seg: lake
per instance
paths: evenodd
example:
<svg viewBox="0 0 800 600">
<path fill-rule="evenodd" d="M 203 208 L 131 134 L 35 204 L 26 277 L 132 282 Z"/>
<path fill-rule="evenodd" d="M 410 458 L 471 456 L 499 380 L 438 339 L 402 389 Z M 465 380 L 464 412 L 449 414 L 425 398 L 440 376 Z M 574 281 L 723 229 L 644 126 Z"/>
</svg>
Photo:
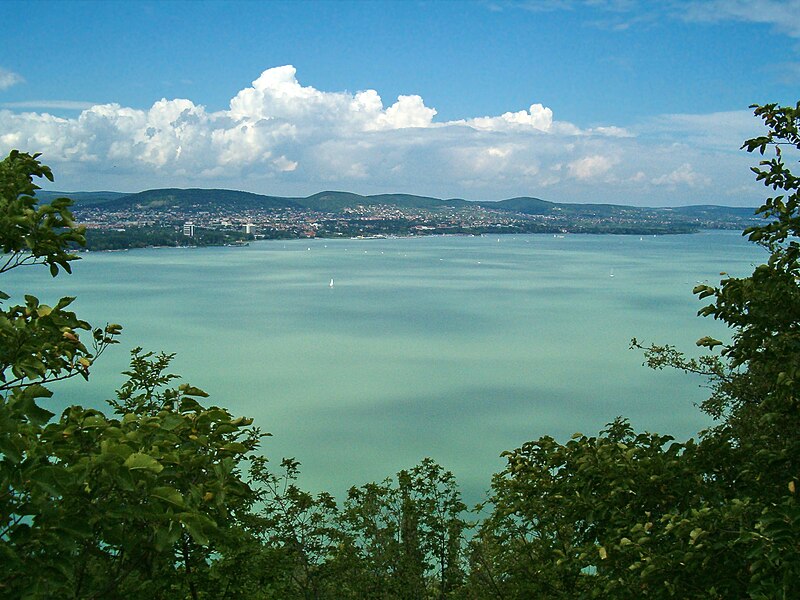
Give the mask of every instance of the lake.
<svg viewBox="0 0 800 600">
<path fill-rule="evenodd" d="M 727 335 L 721 324 L 694 316 L 702 304 L 690 293 L 696 282 L 718 283 L 721 270 L 740 277 L 767 258 L 766 253 L 733 231 L 664 236 L 537 235 L 340 240 L 261 241 L 242 248 L 155 249 L 84 254 L 71 275 L 50 279 L 45 268 L 19 269 L 3 279 L 2 286 L 17 302 L 25 291 L 52 305 L 60 295 L 77 295 L 76 313 L 96 326 L 115 321 L 125 326 L 120 345 L 111 347 L 94 367 L 90 382 L 72 381 L 54 386 L 57 408 L 77 402 L 100 407 L 121 383 L 132 346 L 177 353 L 172 371 L 211 394 L 210 402 L 255 419 L 258 426 L 274 435 L 264 440 L 263 451 L 274 463 L 289 455 L 303 463 L 301 484 L 312 491 L 327 490 L 341 496 L 349 486 L 382 479 L 429 456 L 455 473 L 467 500 L 477 502 L 489 486 L 491 474 L 502 468 L 501 452 L 546 434 L 563 441 L 576 431 L 594 435 L 619 414 L 629 417 L 634 427 L 688 438 L 710 423 L 695 406 L 707 396 L 700 378 L 669 371 L 653 372 L 642 366 L 642 353 L 628 349 L 632 336 L 644 342 L 670 343 L 693 353 L 698 337 Z"/>
</svg>

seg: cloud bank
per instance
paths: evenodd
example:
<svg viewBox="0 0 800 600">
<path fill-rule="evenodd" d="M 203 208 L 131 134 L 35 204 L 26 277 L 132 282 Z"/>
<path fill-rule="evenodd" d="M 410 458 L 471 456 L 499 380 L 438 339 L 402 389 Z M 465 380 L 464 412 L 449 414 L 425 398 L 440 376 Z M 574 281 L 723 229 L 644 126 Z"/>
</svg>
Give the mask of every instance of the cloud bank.
<svg viewBox="0 0 800 600">
<path fill-rule="evenodd" d="M 289 65 L 267 69 L 250 85 L 234 94 L 226 110 L 211 112 L 189 99 L 161 99 L 146 110 L 113 104 L 93 105 L 74 117 L 0 109 L 0 153 L 14 148 L 41 153 L 57 174 L 56 190 L 110 189 L 132 191 L 161 186 L 227 187 L 281 195 L 304 195 L 325 189 L 341 189 L 363 193 L 398 192 L 478 199 L 531 195 L 557 201 L 604 202 L 650 205 L 700 203 L 757 204 L 759 195 L 746 166 L 754 161 L 736 150 L 744 139 L 757 133 L 759 127 L 748 112 L 707 115 L 669 115 L 627 127 L 611 124 L 587 128 L 556 119 L 553 110 L 537 102 L 524 109 L 454 121 L 436 121 L 437 112 L 418 95 L 402 95 L 387 105 L 375 90 L 327 92 L 300 84 L 295 68 Z"/>
</svg>

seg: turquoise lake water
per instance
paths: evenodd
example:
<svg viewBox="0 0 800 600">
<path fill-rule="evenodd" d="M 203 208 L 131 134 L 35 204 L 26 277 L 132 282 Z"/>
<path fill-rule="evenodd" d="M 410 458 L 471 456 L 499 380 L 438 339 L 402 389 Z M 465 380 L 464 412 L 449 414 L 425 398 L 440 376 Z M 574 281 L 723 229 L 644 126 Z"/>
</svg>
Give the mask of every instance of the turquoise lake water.
<svg viewBox="0 0 800 600">
<path fill-rule="evenodd" d="M 121 345 L 112 347 L 94 367 L 91 382 L 71 381 L 55 387 L 58 407 L 75 402 L 99 406 L 120 385 L 132 346 L 177 353 L 172 371 L 211 394 L 210 402 L 251 418 L 273 436 L 264 440 L 263 452 L 276 463 L 286 455 L 302 462 L 303 486 L 341 494 L 351 485 L 385 478 L 430 456 L 455 473 L 468 500 L 477 501 L 503 463 L 499 453 L 546 434 L 564 440 L 577 431 L 594 435 L 619 414 L 629 417 L 635 427 L 687 438 L 710 423 L 694 406 L 706 396 L 701 379 L 669 371 L 653 372 L 642 366 L 642 354 L 629 349 L 629 339 L 672 344 L 693 353 L 698 337 L 726 335 L 721 324 L 694 316 L 702 304 L 690 293 L 696 282 L 718 283 L 721 271 L 745 276 L 767 255 L 736 232 L 707 232 L 693 235 L 649 236 L 540 235 L 488 237 L 440 237 L 363 240 L 262 241 L 243 248 L 162 249 L 86 254 L 74 267 L 75 275 L 50 279 L 45 269 L 19 269 L 3 280 L 0 288 L 15 295 L 32 292 L 51 305 L 60 295 L 77 295 L 76 313 L 96 326 L 116 321 L 125 327 Z"/>
</svg>

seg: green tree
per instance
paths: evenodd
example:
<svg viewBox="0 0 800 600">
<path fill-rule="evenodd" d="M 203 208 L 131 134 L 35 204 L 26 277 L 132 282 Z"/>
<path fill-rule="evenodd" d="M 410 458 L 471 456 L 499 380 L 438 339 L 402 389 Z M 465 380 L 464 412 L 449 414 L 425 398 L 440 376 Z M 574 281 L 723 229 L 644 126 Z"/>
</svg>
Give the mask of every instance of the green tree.
<svg viewBox="0 0 800 600">
<path fill-rule="evenodd" d="M 262 547 L 259 551 L 269 565 L 261 575 L 274 597 L 309 600 L 342 597 L 341 588 L 347 585 L 341 578 L 341 570 L 334 562 L 342 538 L 338 525 L 338 507 L 334 497 L 324 492 L 315 496 L 301 489 L 297 484 L 300 463 L 292 458 L 284 458 L 281 462 L 281 474 L 272 473 L 264 456 L 253 460 L 251 475 L 261 508 L 251 521 L 251 531 Z"/>
<path fill-rule="evenodd" d="M 800 509 L 797 504 L 796 488 L 800 474 L 800 441 L 796 435 L 799 426 L 800 356 L 800 181 L 786 162 L 800 159 L 800 102 L 795 107 L 772 104 L 753 107 L 767 128 L 766 134 L 746 141 L 743 146 L 748 152 L 772 153 L 752 169 L 757 179 L 779 194 L 769 197 L 757 211 L 765 221 L 744 231 L 746 236 L 769 252 L 767 263 L 757 266 L 749 277 L 723 279 L 718 287 L 698 286 L 694 292 L 713 301 L 698 312 L 726 323 L 732 330 L 731 342 L 724 343 L 709 337 L 698 340 L 698 345 L 720 349 L 718 354 L 699 361 L 688 360 L 673 349 L 651 347 L 646 357 L 652 366 L 669 365 L 706 374 L 713 391 L 701 408 L 718 420 L 718 425 L 705 433 L 703 445 L 720 450 L 715 453 L 714 481 L 725 494 L 725 502 L 710 508 L 719 522 L 732 521 L 740 524 L 736 542 L 740 555 L 746 556 L 746 588 L 752 598 L 782 598 L 794 596 L 793 584 L 800 575 L 798 532 Z"/>
<path fill-rule="evenodd" d="M 729 344 L 706 336 L 697 343 L 713 353 L 691 359 L 670 346 L 645 347 L 646 362 L 653 368 L 673 367 L 707 376 L 712 394 L 700 407 L 718 421 L 696 442 L 677 443 L 667 436 L 634 433 L 625 421 L 617 420 L 596 438 L 578 435 L 564 445 L 546 437 L 507 453 L 508 466 L 493 479 L 488 515 L 471 547 L 471 591 L 477 597 L 512 598 L 546 597 L 683 598 L 794 598 L 800 574 L 799 509 L 796 496 L 800 467 L 798 384 L 800 380 L 800 212 L 799 181 L 786 164 L 787 156 L 796 159 L 800 150 L 800 102 L 796 107 L 754 106 L 768 133 L 743 143 L 747 152 L 775 152 L 753 169 L 759 181 L 781 193 L 768 199 L 758 211 L 766 221 L 744 232 L 769 252 L 769 259 L 746 278 L 725 277 L 717 287 L 698 286 L 694 292 L 713 301 L 698 312 L 722 321 L 732 329 Z"/>
<path fill-rule="evenodd" d="M 453 475 L 428 458 L 412 469 L 399 471 L 397 478 L 351 488 L 341 505 L 328 493 L 313 495 L 300 489 L 297 483 L 299 463 L 293 459 L 283 459 L 279 473 L 271 473 L 264 458 L 254 460 L 253 484 L 259 491 L 260 511 L 251 520 L 249 530 L 260 546 L 249 551 L 249 559 L 263 566 L 259 573 L 261 590 L 269 590 L 267 597 L 294 599 L 366 600 L 371 599 L 441 599 L 462 597 L 464 577 L 464 534 L 469 524 L 464 520 L 466 508 L 462 502 Z"/>
<path fill-rule="evenodd" d="M 40 406 L 41 400 L 51 397 L 52 392 L 45 386 L 52 382 L 76 376 L 87 378 L 92 361 L 114 340 L 120 329 L 118 325 L 92 330 L 88 324 L 66 309 L 73 299 L 64 297 L 52 307 L 41 303 L 34 296 L 26 296 L 24 305 L 3 306 L 0 312 L 0 564 L 0 591 L 7 589 L 15 575 L 26 570 L 23 561 L 26 547 L 41 555 L 63 543 L 70 544 L 73 537 L 70 522 L 47 532 L 38 527 L 39 510 L 46 510 L 55 481 L 63 479 L 63 470 L 41 454 L 41 436 L 53 413 Z M 0 246 L 3 252 L 0 275 L 24 266 L 45 265 L 54 277 L 62 270 L 71 272 L 70 263 L 78 258 L 68 250 L 70 244 L 84 242 L 83 229 L 76 226 L 69 211 L 70 201 L 61 197 L 48 205 L 36 205 L 34 177 L 53 179 L 51 171 L 37 160 L 38 156 L 13 151 L 0 164 Z M 88 346 L 80 340 L 81 332 L 88 332 L 92 339 Z M 0 305 L 11 298 L 0 290 Z"/>
<path fill-rule="evenodd" d="M 5 597 L 46 598 L 59 597 L 96 598 L 221 597 L 229 582 L 212 576 L 210 564 L 232 550 L 244 535 L 239 524 L 255 499 L 240 470 L 240 462 L 256 449 L 261 436 L 248 419 L 234 417 L 225 409 L 202 406 L 197 400 L 207 394 L 187 384 L 169 387 L 175 376 L 165 373 L 171 357 L 134 350 L 127 382 L 110 403 L 111 415 L 78 406 L 68 407 L 58 419 L 43 406 L 52 395 L 49 384 L 77 375 L 88 379 L 91 364 L 115 339 L 122 327 L 115 325 L 94 329 L 66 309 L 72 298 L 63 298 L 51 308 L 26 295 L 25 305 L 5 307 L 0 312 L 0 595 Z M 83 242 L 83 232 L 72 220 L 67 199 L 59 199 L 48 205 L 37 205 L 33 178 L 53 176 L 34 156 L 13 151 L 0 165 L 0 244 L 4 250 L 1 273 L 27 265 L 46 264 L 54 277 L 61 269 L 70 272 L 70 244 Z M 93 340 L 87 347 L 79 338 L 83 332 Z"/>
<path fill-rule="evenodd" d="M 708 479 L 707 462 L 712 449 L 693 442 L 677 443 L 669 436 L 634 432 L 627 422 L 619 418 L 595 438 L 577 434 L 563 445 L 546 436 L 507 453 L 508 467 L 493 479 L 490 511 L 471 547 L 471 582 L 479 597 L 500 598 L 642 597 L 713 598 L 739 597 L 748 580 L 739 555 L 720 559 L 738 543 L 739 527 L 721 519 L 712 511 L 724 501 L 723 491 Z"/>
<path fill-rule="evenodd" d="M 396 598 L 400 599 L 457 598 L 463 590 L 465 533 L 469 526 L 465 518 L 466 507 L 462 501 L 454 476 L 431 459 L 427 458 L 412 469 L 399 471 L 396 483 L 391 479 L 350 489 L 345 500 L 340 521 L 353 567 L 348 579 L 357 583 L 355 598 Z"/>
</svg>

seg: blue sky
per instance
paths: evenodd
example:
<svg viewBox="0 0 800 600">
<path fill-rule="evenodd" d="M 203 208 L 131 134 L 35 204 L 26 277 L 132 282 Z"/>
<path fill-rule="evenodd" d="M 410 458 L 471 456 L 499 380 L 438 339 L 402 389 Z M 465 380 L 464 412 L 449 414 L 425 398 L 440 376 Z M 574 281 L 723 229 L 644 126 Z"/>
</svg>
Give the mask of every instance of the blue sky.
<svg viewBox="0 0 800 600">
<path fill-rule="evenodd" d="M 756 206 L 764 195 L 747 168 L 755 160 L 738 149 L 743 139 L 760 131 L 747 106 L 765 102 L 795 103 L 800 97 L 800 0 L 665 0 L 661 2 L 578 0 L 435 2 L 63 2 L 3 2 L 0 11 L 0 153 L 14 148 L 42 153 L 57 175 L 53 189 L 137 191 L 154 187 L 224 187 L 278 195 L 307 195 L 327 188 L 369 193 L 403 192 L 444 197 L 491 199 L 528 195 L 556 201 L 662 205 L 704 203 Z"/>
</svg>

